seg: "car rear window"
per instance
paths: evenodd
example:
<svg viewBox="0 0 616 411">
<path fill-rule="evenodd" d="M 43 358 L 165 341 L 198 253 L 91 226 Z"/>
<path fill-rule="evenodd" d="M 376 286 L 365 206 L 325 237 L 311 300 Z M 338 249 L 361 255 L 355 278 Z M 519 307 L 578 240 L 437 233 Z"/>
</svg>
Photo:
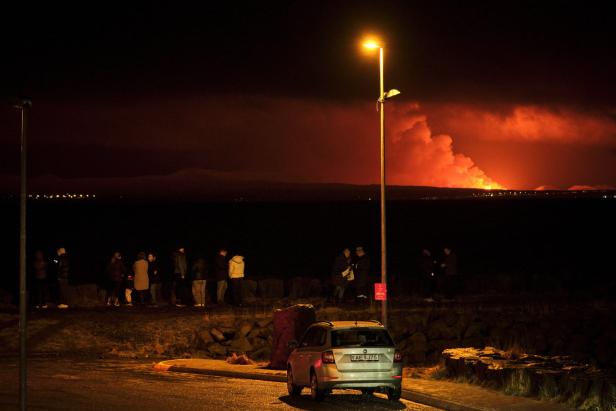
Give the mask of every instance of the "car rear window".
<svg viewBox="0 0 616 411">
<path fill-rule="evenodd" d="M 387 331 L 383 329 L 355 328 L 356 329 L 340 330 L 335 330 L 331 332 L 332 347 L 354 346 L 375 347 L 379 347 L 394 346 L 393 342 Z"/>
</svg>

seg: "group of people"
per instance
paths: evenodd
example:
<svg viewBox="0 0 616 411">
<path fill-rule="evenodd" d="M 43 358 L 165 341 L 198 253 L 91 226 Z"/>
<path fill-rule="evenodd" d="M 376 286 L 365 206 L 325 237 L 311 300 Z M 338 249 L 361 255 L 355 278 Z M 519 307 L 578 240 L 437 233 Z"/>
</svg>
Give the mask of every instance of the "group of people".
<svg viewBox="0 0 616 411">
<path fill-rule="evenodd" d="M 369 288 L 370 262 L 367 254 L 362 246 L 355 247 L 355 254 L 353 257 L 350 249 L 346 248 L 337 256 L 333 264 L 331 272 L 331 277 L 333 289 L 332 301 L 337 304 L 341 303 L 344 299 L 346 288 L 353 288 L 355 292 L 355 298 L 358 303 L 364 303 L 369 301 Z"/>
<path fill-rule="evenodd" d="M 390 279 L 397 289 L 396 293 L 406 295 L 417 294 L 423 297 L 427 302 L 432 302 L 437 295 L 452 298 L 459 294 L 462 288 L 461 276 L 458 271 L 457 256 L 449 245 L 442 249 L 442 255 L 434 256 L 428 248 L 423 248 L 416 266 L 417 270 L 414 277 L 410 271 L 404 275 L 398 275 Z M 346 289 L 353 289 L 355 296 L 355 302 L 360 303 L 369 301 L 370 286 L 370 262 L 364 248 L 360 246 L 355 248 L 354 256 L 349 248 L 345 248 L 335 259 L 331 271 L 332 292 L 330 298 L 335 304 L 339 304 L 345 300 L 345 293 Z"/>
<path fill-rule="evenodd" d="M 428 301 L 432 301 L 437 293 L 443 295 L 447 298 L 454 298 L 460 291 L 462 286 L 461 279 L 458 270 L 458 265 L 457 256 L 449 245 L 443 248 L 442 255 L 436 259 L 428 248 L 423 248 L 419 260 L 419 290 L 421 295 Z"/>
<path fill-rule="evenodd" d="M 237 254 L 227 260 L 228 250 L 222 247 L 214 258 L 213 271 L 204 257 L 198 256 L 190 266 L 183 246 L 172 253 L 169 265 L 160 264 L 156 252 L 139 252 L 130 267 L 125 263 L 121 252 L 117 251 L 113 253 L 104 273 L 104 288 L 106 292 L 106 302 L 108 306 L 132 305 L 136 304 L 157 306 L 162 297 L 163 285 L 167 285 L 166 289 L 169 302 L 179 307 L 190 305 L 197 307 L 205 307 L 207 302 L 206 291 L 207 280 L 212 276 L 216 283 L 216 301 L 219 305 L 225 303 L 227 289 L 230 282 L 233 303 L 239 306 L 243 305 L 243 281 L 245 269 L 244 256 Z M 32 263 L 33 281 L 33 300 L 36 308 L 47 308 L 49 302 L 54 301 L 58 308 L 68 308 L 67 291 L 70 275 L 70 261 L 65 248 L 59 248 L 57 252 L 57 259 L 52 260 L 52 267 L 40 250 L 36 252 Z"/>
</svg>

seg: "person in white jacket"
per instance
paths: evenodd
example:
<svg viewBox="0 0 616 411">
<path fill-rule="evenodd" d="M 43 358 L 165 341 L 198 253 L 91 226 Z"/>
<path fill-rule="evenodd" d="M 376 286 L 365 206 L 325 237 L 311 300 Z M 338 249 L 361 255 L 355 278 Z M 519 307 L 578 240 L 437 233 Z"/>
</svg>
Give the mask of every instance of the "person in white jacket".
<svg viewBox="0 0 616 411">
<path fill-rule="evenodd" d="M 244 257 L 236 254 L 229 262 L 229 275 L 233 296 L 233 300 L 234 304 L 238 306 L 242 306 L 243 302 L 243 281 L 245 268 Z"/>
</svg>

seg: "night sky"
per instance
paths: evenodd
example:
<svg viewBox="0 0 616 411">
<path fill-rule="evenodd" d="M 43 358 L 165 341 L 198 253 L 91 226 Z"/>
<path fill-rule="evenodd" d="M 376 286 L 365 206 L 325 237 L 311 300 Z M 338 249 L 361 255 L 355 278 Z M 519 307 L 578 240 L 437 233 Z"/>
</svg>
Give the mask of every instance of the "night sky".
<svg viewBox="0 0 616 411">
<path fill-rule="evenodd" d="M 169 3 L 164 6 L 83 2 L 72 5 L 5 5 L 0 18 L 0 93 L 5 100 L 15 95 L 33 98 L 30 127 L 30 168 L 32 188 L 44 191 L 69 189 L 75 182 L 86 181 L 92 189 L 141 183 L 145 179 L 163 186 L 208 175 L 223 180 L 366 183 L 378 183 L 378 115 L 374 109 L 378 91 L 378 57 L 361 51 L 359 44 L 364 33 L 378 34 L 386 43 L 385 87 L 401 89 L 402 95 L 387 103 L 388 167 L 390 184 L 523 189 L 616 186 L 616 59 L 612 13 L 600 3 L 547 2 L 335 1 L 326 2 L 292 1 L 216 4 Z M 5 104 L 0 110 L 0 190 L 15 188 L 19 171 L 17 111 Z"/>
</svg>

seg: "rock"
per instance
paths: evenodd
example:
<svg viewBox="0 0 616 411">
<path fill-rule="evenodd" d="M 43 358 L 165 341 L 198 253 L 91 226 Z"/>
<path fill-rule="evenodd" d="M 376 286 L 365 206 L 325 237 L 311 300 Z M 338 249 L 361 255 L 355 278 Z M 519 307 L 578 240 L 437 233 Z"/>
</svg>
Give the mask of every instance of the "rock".
<svg viewBox="0 0 616 411">
<path fill-rule="evenodd" d="M 459 317 L 459 316 L 456 312 L 452 310 L 448 310 L 442 318 L 445 323 L 448 327 L 452 327 L 456 325 L 458 321 Z"/>
<path fill-rule="evenodd" d="M 253 280 L 244 280 L 243 283 L 244 283 L 243 292 L 243 298 L 246 303 L 254 303 L 257 299 L 257 288 L 258 284 L 257 281 Z"/>
<path fill-rule="evenodd" d="M 418 331 L 424 331 L 428 321 L 427 315 L 411 314 L 413 315 L 408 316 L 404 319 L 405 325 L 406 323 L 406 328 L 405 332 L 411 335 Z"/>
<path fill-rule="evenodd" d="M 258 327 L 263 328 L 270 326 L 272 323 L 272 318 L 261 318 L 263 319 L 258 319 L 257 322 Z"/>
<path fill-rule="evenodd" d="M 421 332 L 416 332 L 406 340 L 407 342 L 405 349 L 405 355 L 408 362 L 415 363 L 419 363 L 424 362 L 427 350 L 427 340 L 425 335 Z"/>
<path fill-rule="evenodd" d="M 239 328 L 238 333 L 240 336 L 245 337 L 251 332 L 253 328 L 253 324 L 246 321 L 242 322 Z"/>
<path fill-rule="evenodd" d="M 214 339 L 215 341 L 220 342 L 225 340 L 225 337 L 222 331 L 216 328 L 213 328 L 209 330 L 209 331 L 211 335 Z"/>
<path fill-rule="evenodd" d="M 267 346 L 258 349 L 252 352 L 249 356 L 251 358 L 255 360 L 260 361 L 268 360 L 271 356 L 271 347 Z"/>
<path fill-rule="evenodd" d="M 464 333 L 464 337 L 465 339 L 470 338 L 483 336 L 483 332 L 485 328 L 486 328 L 484 323 L 478 322 L 472 322 L 465 331 Z"/>
<path fill-rule="evenodd" d="M 208 352 L 214 357 L 226 357 L 227 353 L 227 348 L 219 344 L 211 344 L 208 348 Z"/>
<path fill-rule="evenodd" d="M 196 336 L 197 338 L 197 346 L 200 347 L 204 347 L 213 342 L 214 342 L 214 339 L 208 329 L 203 329 L 199 331 L 198 331 Z"/>
<path fill-rule="evenodd" d="M 232 352 L 245 353 L 253 350 L 253 346 L 250 343 L 246 337 L 238 337 L 233 340 L 229 346 L 229 350 Z"/>
<path fill-rule="evenodd" d="M 258 293 L 260 297 L 265 298 L 273 299 L 280 298 L 284 298 L 284 281 L 277 279 L 266 279 L 258 281 Z"/>
<path fill-rule="evenodd" d="M 313 298 L 316 297 L 321 297 L 322 295 L 322 286 L 321 281 L 317 278 L 312 278 L 309 283 L 308 286 L 308 295 Z"/>
<path fill-rule="evenodd" d="M 294 299 L 310 297 L 309 296 L 311 278 L 299 277 L 293 277 L 290 282 L 290 287 L 289 298 Z"/>
<path fill-rule="evenodd" d="M 451 339 L 458 338 L 458 334 L 456 329 L 447 325 L 444 320 L 439 319 L 429 324 L 427 331 L 427 335 L 430 340 L 437 339 Z"/>
</svg>

